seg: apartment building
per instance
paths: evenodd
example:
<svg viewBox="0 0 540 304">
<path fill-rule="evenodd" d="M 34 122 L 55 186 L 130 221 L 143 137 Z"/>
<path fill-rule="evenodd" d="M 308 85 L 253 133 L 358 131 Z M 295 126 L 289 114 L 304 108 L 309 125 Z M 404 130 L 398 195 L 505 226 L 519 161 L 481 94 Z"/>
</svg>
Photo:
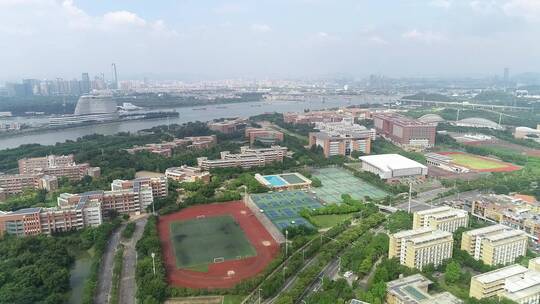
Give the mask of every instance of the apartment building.
<svg viewBox="0 0 540 304">
<path fill-rule="evenodd" d="M 137 191 L 146 187 L 150 188 L 152 193 L 153 197 L 162 198 L 166 197 L 168 194 L 168 179 L 164 176 L 158 176 L 154 177 L 139 177 L 133 180 L 114 180 L 111 185 L 111 191 L 128 190 L 133 189 Z"/>
<path fill-rule="evenodd" d="M 508 195 L 485 195 L 478 199 L 472 202 L 471 213 L 475 216 L 495 222 L 512 228 L 521 230 L 527 233 L 531 238 L 540 239 L 540 203 L 536 201 L 534 197 L 516 194 L 512 196 Z"/>
<path fill-rule="evenodd" d="M 18 162 L 19 170 L 19 174 L 24 175 L 33 174 L 37 174 L 54 176 L 58 178 L 65 177 L 73 181 L 82 179 L 84 176 L 99 177 L 100 173 L 100 167 L 91 167 L 88 163 L 76 164 L 73 155 L 64 155 L 60 156 L 50 155 L 45 157 L 29 158 L 20 159 Z"/>
<path fill-rule="evenodd" d="M 413 217 L 413 230 L 422 227 L 428 227 L 452 233 L 456 231 L 460 227 L 468 227 L 468 211 L 453 208 L 445 206 L 414 212 Z"/>
<path fill-rule="evenodd" d="M 0 235 L 7 234 L 21 236 L 26 236 L 44 234 L 52 234 L 58 232 L 62 232 L 81 229 L 85 227 L 98 226 L 102 224 L 102 217 L 100 202 L 90 201 L 81 201 L 74 205 L 68 206 L 60 206 L 52 208 L 26 208 L 10 212 L 0 212 Z"/>
<path fill-rule="evenodd" d="M 502 265 L 514 262 L 516 258 L 525 255 L 527 249 L 528 239 L 527 235 L 522 231 L 509 228 L 503 225 L 495 225 L 464 232 L 462 236 L 461 249 L 467 251 L 474 259 L 481 260 L 488 265 Z"/>
<path fill-rule="evenodd" d="M 8 196 L 22 193 L 26 189 L 43 189 L 49 191 L 55 191 L 58 187 L 58 181 L 56 177 L 42 174 L 15 174 L 13 175 L 0 175 L 0 196 L 4 196 L 4 200 Z"/>
<path fill-rule="evenodd" d="M 255 141 L 258 141 L 267 144 L 271 145 L 283 141 L 284 137 L 283 133 L 279 131 L 266 129 L 262 128 L 246 128 L 245 132 L 245 136 L 249 141 L 250 145 L 253 145 Z"/>
<path fill-rule="evenodd" d="M 375 113 L 373 116 L 374 123 L 377 133 L 392 141 L 394 143 L 404 148 L 420 148 L 420 149 L 432 147 L 435 143 L 436 127 L 436 123 L 424 122 L 395 113 Z"/>
<path fill-rule="evenodd" d="M 420 274 L 416 274 L 394 280 L 387 283 L 387 288 L 386 303 L 391 304 L 425 304 L 429 303 L 448 304 L 458 304 L 464 302 L 448 292 L 430 294 L 428 290 L 429 287 L 433 282 Z"/>
<path fill-rule="evenodd" d="M 440 265 L 443 261 L 452 257 L 453 237 L 451 233 L 445 231 L 437 230 L 427 227 L 403 231 L 390 235 L 389 253 L 389 257 L 399 257 L 400 263 L 412 268 L 422 269 L 426 264 Z"/>
<path fill-rule="evenodd" d="M 221 151 L 221 159 L 215 160 L 208 160 L 208 158 L 204 157 L 197 158 L 198 166 L 203 170 L 208 171 L 217 168 L 227 168 L 238 167 L 245 168 L 265 166 L 274 162 L 283 162 L 284 157 L 287 155 L 287 147 L 273 146 L 269 148 L 254 149 L 247 147 L 241 147 L 241 150 L 239 154 L 232 154 L 228 151 Z"/>
<path fill-rule="evenodd" d="M 520 304 L 536 304 L 540 303 L 540 273 L 536 268 L 532 268 L 529 263 L 529 269 L 517 264 L 515 264 L 472 277 L 470 287 L 470 292 L 469 296 L 478 299 L 482 299 L 494 297 L 504 298 Z"/>
<path fill-rule="evenodd" d="M 207 127 L 211 130 L 222 133 L 227 134 L 231 134 L 237 132 L 244 131 L 247 125 L 247 119 L 237 118 L 237 119 L 231 120 L 226 120 L 209 122 Z"/>
<path fill-rule="evenodd" d="M 345 118 L 339 122 L 329 123 L 319 122 L 315 124 L 319 132 L 309 132 L 309 145 L 321 147 L 325 156 L 328 157 L 337 155 L 348 156 L 354 151 L 358 151 L 368 155 L 371 151 L 371 140 L 375 139 L 376 134 L 374 129 L 368 129 L 365 127 L 354 123 L 352 118 Z"/>
<path fill-rule="evenodd" d="M 211 148 L 217 144 L 217 138 L 214 134 L 209 136 L 202 136 L 186 137 L 179 139 L 176 138 L 171 141 L 167 142 L 155 143 L 147 144 L 143 146 L 135 146 L 129 149 L 124 150 L 130 154 L 134 154 L 145 151 L 156 154 L 166 157 L 171 157 L 172 155 L 173 149 L 179 148 L 199 150 Z"/>
<path fill-rule="evenodd" d="M 185 165 L 183 165 L 179 167 L 172 167 L 165 170 L 165 176 L 170 179 L 180 182 L 192 182 L 201 181 L 205 183 L 209 182 L 211 177 L 210 172 L 204 171 L 200 168 L 196 167 L 192 167 Z"/>
</svg>

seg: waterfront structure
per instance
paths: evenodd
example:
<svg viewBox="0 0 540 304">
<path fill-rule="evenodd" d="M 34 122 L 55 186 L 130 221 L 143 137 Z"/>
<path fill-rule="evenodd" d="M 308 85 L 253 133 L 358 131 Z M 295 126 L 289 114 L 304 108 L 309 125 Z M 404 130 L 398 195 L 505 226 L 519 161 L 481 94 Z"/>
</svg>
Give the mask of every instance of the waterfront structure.
<svg viewBox="0 0 540 304">
<path fill-rule="evenodd" d="M 174 139 L 168 142 L 155 143 L 147 144 L 143 146 L 135 146 L 126 150 L 129 154 L 133 154 L 144 151 L 157 154 L 166 157 L 171 157 L 173 149 L 180 148 L 199 150 L 211 148 L 217 144 L 217 137 L 214 135 L 207 136 L 200 136 L 186 137 L 179 139 Z"/>
<path fill-rule="evenodd" d="M 209 122 L 207 127 L 211 130 L 222 133 L 227 134 L 231 134 L 236 132 L 245 130 L 245 129 L 247 125 L 247 119 L 237 118 L 238 119 L 230 120 L 226 120 Z"/>
<path fill-rule="evenodd" d="M 100 174 L 100 167 L 91 167 L 88 163 L 76 164 L 73 155 L 64 155 L 58 156 L 54 155 L 50 155 L 45 157 L 27 158 L 20 159 L 18 162 L 19 174 L 38 174 L 49 175 L 58 177 L 66 177 L 71 180 L 80 180 L 85 176 L 98 177 Z"/>
<path fill-rule="evenodd" d="M 414 212 L 413 217 L 413 230 L 422 227 L 428 227 L 452 233 L 461 227 L 468 227 L 468 211 L 453 208 L 445 206 L 440 207 Z"/>
<path fill-rule="evenodd" d="M 395 144 L 404 148 L 418 148 L 422 149 L 431 147 L 435 145 L 436 123 L 424 122 L 410 118 L 404 116 L 396 113 L 375 113 L 373 115 L 374 125 L 377 133 L 390 140 Z"/>
<path fill-rule="evenodd" d="M 0 121 L 0 132 L 5 132 L 16 131 L 21 129 L 21 125 L 19 122 L 13 121 Z"/>
<path fill-rule="evenodd" d="M 49 118 L 49 125 L 53 127 L 63 126 L 75 124 L 90 123 L 98 121 L 102 122 L 116 120 L 119 118 L 117 111 L 116 103 L 111 96 L 97 95 L 84 95 L 79 98 L 73 115 L 63 115 Z"/>
<path fill-rule="evenodd" d="M 279 142 L 283 141 L 284 137 L 283 133 L 279 131 L 274 130 L 270 130 L 262 128 L 245 128 L 245 136 L 249 141 L 250 145 L 253 145 L 256 140 L 264 144 L 275 144 Z"/>
<path fill-rule="evenodd" d="M 425 227 L 417 229 L 402 231 L 390 235 L 389 251 L 388 258 L 399 257 L 400 263 L 412 268 L 422 269 L 425 265 L 432 264 L 436 266 L 440 265 L 444 261 L 452 257 L 453 236 L 450 232 L 435 230 L 429 227 Z"/>
<path fill-rule="evenodd" d="M 456 173 L 466 173 L 470 171 L 468 168 L 454 164 L 451 157 L 450 157 L 446 155 L 435 153 L 426 153 L 425 155 L 427 164 L 433 166 L 440 168 L 444 170 Z"/>
<path fill-rule="evenodd" d="M 336 111 L 311 111 L 309 112 L 301 113 L 297 113 L 293 112 L 285 113 L 283 115 L 284 122 L 294 124 L 313 124 L 317 122 L 339 122 L 346 116 Z"/>
<path fill-rule="evenodd" d="M 462 234 L 461 249 L 467 251 L 474 259 L 483 261 L 486 265 L 503 265 L 514 262 L 519 257 L 525 255 L 527 249 L 528 239 L 527 235 L 522 231 L 509 228 L 503 225 L 494 225 L 486 227 L 467 231 Z"/>
<path fill-rule="evenodd" d="M 420 274 L 415 274 L 409 276 L 400 278 L 389 282 L 386 284 L 387 288 L 386 303 L 391 304 L 425 304 L 429 303 L 444 304 L 459 304 L 464 302 L 450 293 L 446 292 L 431 294 L 427 291 L 429 287 L 433 282 Z"/>
<path fill-rule="evenodd" d="M 43 189 L 49 191 L 55 191 L 58 187 L 58 179 L 54 176 L 46 175 L 40 173 L 36 174 L 22 174 L 4 175 L 0 175 L 0 201 L 7 198 L 8 196 L 22 193 L 26 189 Z"/>
<path fill-rule="evenodd" d="M 228 151 L 224 151 L 220 152 L 221 158 L 216 160 L 210 160 L 206 157 L 201 157 L 197 158 L 198 166 L 203 170 L 209 171 L 209 170 L 217 168 L 230 168 L 235 167 L 248 168 L 267 165 L 276 162 L 283 162 L 284 157 L 287 155 L 287 147 L 273 146 L 269 148 L 251 148 L 243 146 L 239 154 L 232 154 Z"/>
<path fill-rule="evenodd" d="M 328 157 L 337 155 L 348 156 L 354 151 L 358 151 L 368 155 L 371 151 L 371 140 L 375 139 L 376 133 L 374 129 L 368 129 L 365 127 L 354 123 L 352 118 L 346 118 L 341 121 L 332 123 L 318 122 L 315 124 L 315 128 L 319 130 L 319 132 L 309 132 L 309 147 L 316 146 L 321 147 L 325 156 Z"/>
<path fill-rule="evenodd" d="M 540 303 L 540 273 L 533 268 L 528 269 L 521 265 L 516 264 L 474 276 L 471 279 L 469 296 L 478 299 L 482 299 L 494 297 L 504 298 L 520 304 Z"/>
<path fill-rule="evenodd" d="M 362 170 L 370 172 L 379 175 L 380 178 L 385 180 L 392 181 L 405 177 L 416 177 L 420 178 L 425 177 L 428 173 L 428 168 L 421 164 L 398 154 L 380 154 L 378 155 L 360 156 Z"/>
<path fill-rule="evenodd" d="M 471 214 L 482 219 L 498 223 L 511 228 L 522 230 L 532 239 L 537 240 L 540 238 L 540 203 L 534 197 L 530 196 L 516 194 L 512 196 L 508 195 L 495 195 L 484 195 L 472 202 L 471 207 Z"/>
<path fill-rule="evenodd" d="M 185 165 L 181 165 L 183 166 L 167 168 L 165 172 L 165 176 L 170 179 L 180 182 L 194 182 L 201 181 L 205 183 L 209 182 L 211 177 L 210 172 L 204 171 L 200 168 L 196 167 L 192 167 Z"/>
<path fill-rule="evenodd" d="M 295 172 L 296 173 L 287 173 L 271 175 L 261 175 L 257 173 L 254 177 L 258 182 L 267 187 L 271 189 L 278 190 L 284 190 L 305 189 L 311 186 L 312 181 L 308 179 L 299 173 Z"/>
</svg>

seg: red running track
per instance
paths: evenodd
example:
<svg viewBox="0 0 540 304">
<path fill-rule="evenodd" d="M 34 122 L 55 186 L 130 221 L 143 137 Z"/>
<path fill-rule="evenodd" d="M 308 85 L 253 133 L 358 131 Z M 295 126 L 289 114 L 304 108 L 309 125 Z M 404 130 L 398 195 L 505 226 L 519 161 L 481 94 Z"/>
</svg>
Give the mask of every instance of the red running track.
<svg viewBox="0 0 540 304">
<path fill-rule="evenodd" d="M 279 252 L 279 246 L 265 228 L 245 205 L 240 201 L 194 206 L 172 214 L 159 217 L 158 228 L 169 284 L 179 287 L 212 289 L 231 288 L 241 281 L 254 276 L 263 271 L 266 267 Z M 224 215 L 231 215 L 240 226 L 257 253 L 255 257 L 209 264 L 209 272 L 200 272 L 177 268 L 172 244 L 170 236 L 170 223 L 175 221 L 192 219 L 201 215 L 208 217 Z M 234 275 L 228 276 L 229 271 L 234 271 Z"/>
</svg>

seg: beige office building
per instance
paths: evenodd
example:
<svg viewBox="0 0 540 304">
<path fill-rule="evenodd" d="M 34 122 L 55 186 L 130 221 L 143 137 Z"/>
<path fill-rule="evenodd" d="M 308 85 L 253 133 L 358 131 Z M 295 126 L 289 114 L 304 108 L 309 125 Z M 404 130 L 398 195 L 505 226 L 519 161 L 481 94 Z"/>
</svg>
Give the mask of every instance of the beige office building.
<svg viewBox="0 0 540 304">
<path fill-rule="evenodd" d="M 525 255 L 527 247 L 528 241 L 526 233 L 522 231 L 509 228 L 502 225 L 495 225 L 469 231 L 463 233 L 462 238 L 461 249 L 466 251 L 477 260 L 481 260 L 488 265 L 502 265 L 514 262 L 516 258 Z"/>
<path fill-rule="evenodd" d="M 413 218 L 413 230 L 422 227 L 429 227 L 436 229 L 453 233 L 460 227 L 468 227 L 468 212 L 464 210 L 444 206 L 415 212 Z"/>
<path fill-rule="evenodd" d="M 423 227 L 418 229 L 403 231 L 390 235 L 389 254 L 389 258 L 396 257 L 400 258 L 400 263 L 412 268 L 422 269 L 425 265 L 430 264 L 439 265 L 445 260 L 451 258 L 452 254 L 453 237 L 451 233 L 445 231 L 437 230 L 427 227 Z"/>
<path fill-rule="evenodd" d="M 533 269 L 528 269 L 518 264 L 505 267 L 483 274 L 478 275 L 471 278 L 470 291 L 470 296 L 479 299 L 494 297 L 506 298 L 516 303 L 523 304 L 536 304 L 540 303 L 540 272 Z"/>
</svg>

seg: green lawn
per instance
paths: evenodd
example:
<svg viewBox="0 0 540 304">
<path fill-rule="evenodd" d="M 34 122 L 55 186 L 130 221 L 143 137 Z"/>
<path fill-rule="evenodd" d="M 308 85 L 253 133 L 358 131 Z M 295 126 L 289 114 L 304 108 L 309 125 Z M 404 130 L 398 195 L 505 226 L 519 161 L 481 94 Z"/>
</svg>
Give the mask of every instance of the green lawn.
<svg viewBox="0 0 540 304">
<path fill-rule="evenodd" d="M 243 295 L 225 295 L 224 298 L 224 300 L 222 304 L 240 304 L 243 300 L 246 297 Z"/>
<path fill-rule="evenodd" d="M 477 170 L 488 169 L 495 169 L 507 167 L 507 165 L 503 163 L 496 161 L 465 154 L 451 154 L 450 156 L 455 164 L 467 167 L 471 169 Z"/>
<path fill-rule="evenodd" d="M 224 258 L 225 261 L 235 259 L 255 256 L 256 252 L 240 227 L 236 222 L 232 216 L 219 216 L 181 221 L 177 221 L 170 224 L 171 236 L 176 262 L 178 268 L 187 268 L 198 271 L 207 271 L 207 265 L 214 262 L 214 258 Z"/>
<path fill-rule="evenodd" d="M 314 216 L 311 218 L 314 224 L 319 228 L 329 228 L 334 226 L 344 221 L 352 218 L 352 214 L 339 214 L 337 215 L 320 215 Z"/>
</svg>

